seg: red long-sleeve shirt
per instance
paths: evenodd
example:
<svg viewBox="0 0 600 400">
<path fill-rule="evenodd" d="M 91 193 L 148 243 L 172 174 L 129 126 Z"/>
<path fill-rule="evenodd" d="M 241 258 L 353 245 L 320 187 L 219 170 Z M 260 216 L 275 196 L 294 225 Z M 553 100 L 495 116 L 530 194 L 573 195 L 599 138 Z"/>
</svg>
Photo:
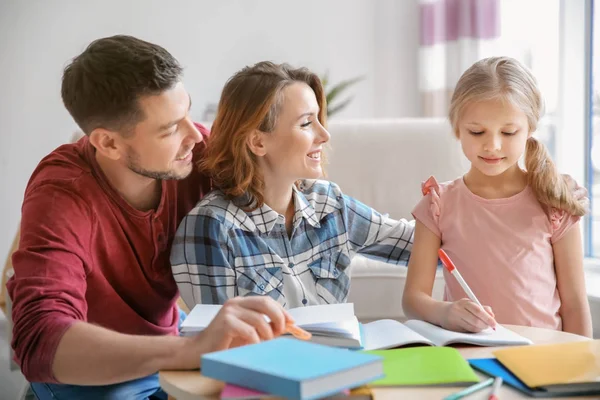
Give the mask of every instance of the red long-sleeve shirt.
<svg viewBox="0 0 600 400">
<path fill-rule="evenodd" d="M 176 303 L 178 292 L 169 263 L 170 246 L 179 222 L 209 189 L 209 180 L 194 170 L 186 179 L 178 181 L 163 181 L 161 201 L 156 210 L 142 212 L 132 207 L 112 188 L 96 161 L 93 149 L 86 136 L 76 143 L 61 146 L 42 160 L 34 172 L 26 189 L 22 210 L 21 233 L 19 248 L 13 255 L 14 277 L 6 284 L 13 303 L 13 350 L 24 375 L 30 382 L 57 382 L 52 371 L 53 358 L 62 335 L 75 321 L 87 321 L 121 333 L 148 335 L 168 335 L 177 333 L 178 312 Z M 203 141 L 194 148 L 194 162 L 200 157 L 205 146 Z M 208 129 L 197 125 L 203 136 L 208 137 Z"/>
</svg>

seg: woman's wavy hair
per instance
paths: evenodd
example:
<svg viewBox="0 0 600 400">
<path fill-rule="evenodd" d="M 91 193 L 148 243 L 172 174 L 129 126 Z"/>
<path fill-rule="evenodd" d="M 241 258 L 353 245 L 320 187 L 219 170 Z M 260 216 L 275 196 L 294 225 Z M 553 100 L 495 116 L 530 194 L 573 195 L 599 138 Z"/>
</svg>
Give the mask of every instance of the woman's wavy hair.
<svg viewBox="0 0 600 400">
<path fill-rule="evenodd" d="M 264 181 L 258 163 L 257 157 L 248 146 L 248 138 L 256 129 L 268 133 L 274 130 L 283 102 L 283 89 L 296 82 L 304 82 L 314 91 L 319 107 L 318 119 L 322 125 L 326 126 L 326 98 L 320 78 L 306 68 L 293 68 L 287 64 L 277 64 L 270 62 L 260 62 L 252 66 L 245 67 L 228 80 L 222 92 L 216 115 L 207 144 L 206 152 L 199 164 L 200 169 L 211 177 L 214 187 L 223 191 L 227 198 L 239 201 L 241 206 L 250 209 L 260 208 L 264 203 Z"/>
</svg>

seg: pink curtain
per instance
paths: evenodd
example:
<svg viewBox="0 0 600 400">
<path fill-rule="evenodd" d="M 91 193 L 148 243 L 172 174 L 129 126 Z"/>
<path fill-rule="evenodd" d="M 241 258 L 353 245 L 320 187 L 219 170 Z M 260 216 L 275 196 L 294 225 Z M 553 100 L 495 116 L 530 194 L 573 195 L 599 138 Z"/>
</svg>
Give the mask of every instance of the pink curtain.
<svg viewBox="0 0 600 400">
<path fill-rule="evenodd" d="M 453 89 L 461 74 L 476 61 L 482 58 L 495 55 L 495 50 L 500 33 L 500 0 L 419 0 L 420 13 L 419 86 L 421 98 L 421 115 L 428 117 L 446 117 Z"/>
</svg>

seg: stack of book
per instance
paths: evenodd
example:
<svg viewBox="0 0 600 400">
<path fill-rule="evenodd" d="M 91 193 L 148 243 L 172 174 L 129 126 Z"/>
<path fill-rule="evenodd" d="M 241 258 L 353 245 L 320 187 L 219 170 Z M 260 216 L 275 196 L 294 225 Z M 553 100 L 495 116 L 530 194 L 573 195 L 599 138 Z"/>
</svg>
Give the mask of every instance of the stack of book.
<svg viewBox="0 0 600 400">
<path fill-rule="evenodd" d="M 221 397 L 238 399 L 261 397 L 263 393 L 294 399 L 315 399 L 330 396 L 334 398 L 346 396 L 349 388 L 355 388 L 384 376 L 382 358 L 376 355 L 368 354 L 312 343 L 291 338 L 278 338 L 259 343 L 207 354 L 201 358 L 201 373 L 205 376 L 228 383 Z"/>
<path fill-rule="evenodd" d="M 477 375 L 456 349 L 443 346 L 456 343 L 489 346 L 530 345 L 531 341 L 501 326 L 496 331 L 488 330 L 475 334 L 469 334 L 449 331 L 423 321 L 413 320 L 402 323 L 392 320 L 380 320 L 365 324 L 358 323 L 352 303 L 310 306 L 288 310 L 297 325 L 312 334 L 310 343 L 287 337 L 205 355 L 202 359 L 202 375 L 228 383 L 222 394 L 223 399 L 243 399 L 266 398 L 266 394 L 296 399 L 308 399 L 325 397 L 340 398 L 349 395 L 352 399 L 369 398 L 368 387 L 385 386 L 418 386 L 441 385 L 462 386 L 478 381 Z M 220 305 L 196 305 L 181 326 L 181 334 L 194 335 L 205 329 L 220 310 Z M 361 387 L 363 391 L 349 393 L 348 389 Z M 419 346 L 405 349 L 394 349 L 406 345 Z"/>
<path fill-rule="evenodd" d="M 600 395 L 600 340 L 588 340 L 584 341 L 545 345 L 538 345 L 495 350 L 493 353 L 496 358 L 477 359 L 468 360 L 470 364 L 476 369 L 491 376 L 498 376 L 503 378 L 504 383 L 525 394 L 532 397 L 555 397 L 593 395 Z"/>
</svg>

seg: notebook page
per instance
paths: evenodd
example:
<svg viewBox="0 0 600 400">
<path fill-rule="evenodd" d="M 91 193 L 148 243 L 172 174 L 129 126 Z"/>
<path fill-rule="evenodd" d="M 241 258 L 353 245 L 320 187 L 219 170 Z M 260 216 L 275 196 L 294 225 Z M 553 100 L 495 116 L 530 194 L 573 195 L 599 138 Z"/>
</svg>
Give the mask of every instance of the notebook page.
<svg viewBox="0 0 600 400">
<path fill-rule="evenodd" d="M 431 341 L 418 333 L 410 329 L 401 323 L 394 320 L 385 319 L 363 324 L 364 338 L 365 336 L 364 350 L 370 350 L 387 349 L 410 344 L 423 343 L 423 344 L 434 345 Z"/>
<path fill-rule="evenodd" d="M 494 346 L 521 345 L 532 344 L 532 341 L 500 325 L 497 325 L 497 330 L 487 329 L 479 333 L 463 333 L 450 331 L 424 321 L 416 320 L 411 320 L 404 323 L 411 329 L 430 339 L 435 345 L 440 346 L 456 343 L 461 343 L 485 346 Z"/>
</svg>

